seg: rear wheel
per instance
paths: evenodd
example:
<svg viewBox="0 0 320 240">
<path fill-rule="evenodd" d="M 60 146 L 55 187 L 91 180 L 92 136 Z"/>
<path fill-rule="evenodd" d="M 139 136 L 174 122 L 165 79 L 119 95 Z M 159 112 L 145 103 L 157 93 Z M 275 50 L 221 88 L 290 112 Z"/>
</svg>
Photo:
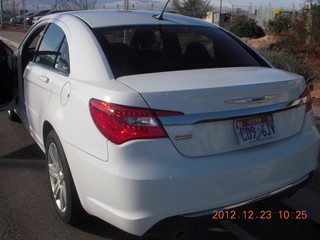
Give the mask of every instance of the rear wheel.
<svg viewBox="0 0 320 240">
<path fill-rule="evenodd" d="M 51 131 L 48 135 L 46 143 L 46 155 L 47 171 L 49 176 L 50 190 L 51 195 L 56 211 L 61 219 L 66 223 L 73 224 L 79 223 L 83 219 L 84 211 L 79 200 L 65 154 L 62 147 L 61 143 L 55 131 Z"/>
</svg>

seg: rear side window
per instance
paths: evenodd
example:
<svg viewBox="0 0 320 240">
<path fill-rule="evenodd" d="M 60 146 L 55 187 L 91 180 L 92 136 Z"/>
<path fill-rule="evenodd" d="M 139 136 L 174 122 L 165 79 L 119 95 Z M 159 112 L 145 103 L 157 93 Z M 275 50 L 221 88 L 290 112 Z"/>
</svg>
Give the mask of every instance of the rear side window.
<svg viewBox="0 0 320 240">
<path fill-rule="evenodd" d="M 67 41 L 64 34 L 63 30 L 55 24 L 50 24 L 46 30 L 40 44 L 35 56 L 34 62 L 45 66 L 51 68 L 58 70 L 60 72 L 68 74 L 69 72 L 69 53 Z"/>
<path fill-rule="evenodd" d="M 127 75 L 146 73 L 169 71 L 209 68 L 257 66 L 264 64 L 262 59 L 252 53 L 245 47 L 236 40 L 221 30 L 213 27 L 185 26 L 174 26 L 168 25 L 153 26 L 129 26 L 110 28 L 95 29 L 95 32 L 106 54 L 115 77 Z"/>
<path fill-rule="evenodd" d="M 56 61 L 55 62 L 54 68 L 63 73 L 69 74 L 69 50 L 66 38 L 64 36 L 64 39 L 60 48 L 58 52 Z"/>
</svg>

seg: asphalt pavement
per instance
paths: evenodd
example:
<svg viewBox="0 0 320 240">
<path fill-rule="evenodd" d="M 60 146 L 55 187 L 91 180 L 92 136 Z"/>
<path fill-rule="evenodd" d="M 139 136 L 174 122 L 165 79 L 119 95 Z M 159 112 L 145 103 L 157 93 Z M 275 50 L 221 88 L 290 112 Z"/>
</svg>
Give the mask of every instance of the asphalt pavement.
<svg viewBox="0 0 320 240">
<path fill-rule="evenodd" d="M 0 40 L 14 48 L 17 48 L 25 35 L 25 33 L 20 32 L 4 31 L 0 30 Z"/>
</svg>

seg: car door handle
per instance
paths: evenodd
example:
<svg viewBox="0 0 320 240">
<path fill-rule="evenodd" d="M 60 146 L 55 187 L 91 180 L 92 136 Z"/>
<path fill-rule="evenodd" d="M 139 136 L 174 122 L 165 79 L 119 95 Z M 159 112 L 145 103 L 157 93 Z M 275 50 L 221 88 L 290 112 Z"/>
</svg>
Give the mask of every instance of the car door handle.
<svg viewBox="0 0 320 240">
<path fill-rule="evenodd" d="M 41 81 L 45 83 L 48 83 L 49 82 L 49 78 L 45 76 L 42 76 L 41 74 L 40 79 Z"/>
</svg>

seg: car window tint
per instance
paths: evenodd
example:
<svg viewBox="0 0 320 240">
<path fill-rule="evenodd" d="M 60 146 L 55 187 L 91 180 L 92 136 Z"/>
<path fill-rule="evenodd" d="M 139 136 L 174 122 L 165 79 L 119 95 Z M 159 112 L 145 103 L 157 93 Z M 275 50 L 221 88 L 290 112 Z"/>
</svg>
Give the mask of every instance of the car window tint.
<svg viewBox="0 0 320 240">
<path fill-rule="evenodd" d="M 256 66 L 267 65 L 260 57 L 247 47 L 221 29 L 212 27 L 163 25 L 159 26 L 151 25 L 146 26 L 129 26 L 105 28 L 100 28 L 94 30 L 104 50 L 114 74 L 117 77 L 127 75 L 157 72 L 209 68 L 234 67 Z"/>
<path fill-rule="evenodd" d="M 22 68 L 24 69 L 30 61 L 32 61 L 34 58 L 35 51 L 41 37 L 46 26 L 45 24 L 43 25 L 41 25 L 32 32 L 28 37 L 26 41 L 23 46 L 22 53 L 22 64 L 23 64 Z"/>
<path fill-rule="evenodd" d="M 64 34 L 62 30 L 58 26 L 54 24 L 50 24 L 47 29 L 41 42 L 35 57 L 34 62 L 53 68 L 61 46 L 62 42 L 64 38 Z"/>
<path fill-rule="evenodd" d="M 29 46 L 29 48 L 35 49 L 36 48 L 40 38 L 42 34 L 42 30 L 38 35 L 36 35 L 32 41 Z"/>
<path fill-rule="evenodd" d="M 61 72 L 64 73 L 68 74 L 69 72 L 69 53 L 68 44 L 66 38 L 64 38 L 63 42 L 59 50 L 57 58 L 55 65 L 55 69 L 56 69 Z"/>
<path fill-rule="evenodd" d="M 197 43 L 199 47 L 200 46 L 203 46 L 203 52 L 205 48 L 210 57 L 214 58 L 215 57 L 214 54 L 213 43 L 211 39 L 205 36 L 195 32 L 178 32 L 177 35 L 178 39 L 180 43 L 181 48 L 181 52 L 186 55 L 186 51 L 189 46 L 189 50 L 192 43 Z"/>
<path fill-rule="evenodd" d="M 114 44 L 121 43 L 130 44 L 134 31 L 134 29 L 114 29 L 114 31 L 107 31 L 105 32 L 105 36 L 108 40 L 110 44 Z"/>
</svg>

